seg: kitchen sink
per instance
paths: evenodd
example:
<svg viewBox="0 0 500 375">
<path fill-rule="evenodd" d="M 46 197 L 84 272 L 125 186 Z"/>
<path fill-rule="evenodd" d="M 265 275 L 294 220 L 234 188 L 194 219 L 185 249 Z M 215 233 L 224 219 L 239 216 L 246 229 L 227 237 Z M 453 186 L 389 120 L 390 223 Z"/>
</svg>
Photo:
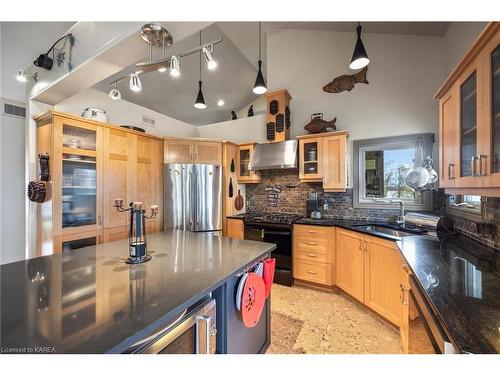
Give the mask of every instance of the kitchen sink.
<svg viewBox="0 0 500 375">
<path fill-rule="evenodd" d="M 370 232 L 388 235 L 396 237 L 402 237 L 418 235 L 425 234 L 426 232 L 425 230 L 417 229 L 411 229 L 401 228 L 398 226 L 394 226 L 387 224 L 358 224 L 353 226 Z"/>
</svg>

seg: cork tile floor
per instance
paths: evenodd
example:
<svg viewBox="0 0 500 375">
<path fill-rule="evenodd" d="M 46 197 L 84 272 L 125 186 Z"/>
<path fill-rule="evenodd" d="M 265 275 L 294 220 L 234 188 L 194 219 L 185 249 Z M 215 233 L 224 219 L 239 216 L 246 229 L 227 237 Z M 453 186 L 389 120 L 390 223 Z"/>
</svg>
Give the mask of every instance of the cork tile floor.
<svg viewBox="0 0 500 375">
<path fill-rule="evenodd" d="M 402 352 L 398 331 L 375 315 L 359 306 L 341 294 L 323 292 L 306 288 L 300 286 L 288 287 L 274 284 L 272 293 L 271 344 L 267 352 L 269 354 L 360 354 L 364 353 L 377 354 L 398 354 Z"/>
</svg>

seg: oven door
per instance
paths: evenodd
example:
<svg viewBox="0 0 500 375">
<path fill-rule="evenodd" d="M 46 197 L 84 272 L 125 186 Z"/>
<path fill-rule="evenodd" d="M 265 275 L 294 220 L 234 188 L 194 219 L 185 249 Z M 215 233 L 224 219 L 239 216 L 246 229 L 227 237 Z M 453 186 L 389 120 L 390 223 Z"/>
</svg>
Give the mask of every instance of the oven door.
<svg viewBox="0 0 500 375">
<path fill-rule="evenodd" d="M 209 299 L 201 304 L 187 309 L 164 327 L 153 334 L 139 341 L 130 347 L 125 353 L 158 354 L 214 354 L 216 349 L 216 305 L 214 299 Z"/>
<path fill-rule="evenodd" d="M 409 307 L 410 314 L 409 335 L 409 353 L 418 354 L 431 354 L 435 353 L 444 354 L 453 354 L 458 353 L 445 331 L 441 323 L 432 310 L 420 289 L 414 276 L 410 276 Z"/>
</svg>

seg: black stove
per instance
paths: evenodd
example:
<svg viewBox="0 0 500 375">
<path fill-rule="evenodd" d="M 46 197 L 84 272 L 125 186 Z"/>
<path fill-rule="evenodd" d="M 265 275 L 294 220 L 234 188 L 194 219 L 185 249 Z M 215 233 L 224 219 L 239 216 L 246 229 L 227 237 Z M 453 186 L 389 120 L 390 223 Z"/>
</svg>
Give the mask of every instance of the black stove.
<svg viewBox="0 0 500 375">
<path fill-rule="evenodd" d="M 256 213 L 252 213 L 244 215 L 244 238 L 250 240 L 267 242 L 276 244 L 276 249 L 272 252 L 271 256 L 276 259 L 276 264 L 274 282 L 284 285 L 289 286 L 293 285 L 292 258 L 292 240 L 293 222 L 301 218 L 302 215 L 285 213 L 272 213 L 268 214 Z"/>
<path fill-rule="evenodd" d="M 256 213 L 247 213 L 244 217 L 244 223 L 253 224 L 259 223 L 270 224 L 277 224 L 292 225 L 294 221 L 299 220 L 302 216 L 298 214 L 282 213 L 272 213 L 268 214 Z"/>
</svg>

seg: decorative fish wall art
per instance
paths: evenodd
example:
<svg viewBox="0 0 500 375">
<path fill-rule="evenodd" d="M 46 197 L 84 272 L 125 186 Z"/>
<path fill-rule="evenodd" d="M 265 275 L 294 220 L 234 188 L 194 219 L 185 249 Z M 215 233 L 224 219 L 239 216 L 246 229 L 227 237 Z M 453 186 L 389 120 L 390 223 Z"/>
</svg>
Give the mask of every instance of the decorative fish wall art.
<svg viewBox="0 0 500 375">
<path fill-rule="evenodd" d="M 323 87 L 323 91 L 330 93 L 339 93 L 345 91 L 350 91 L 354 88 L 355 84 L 360 83 L 368 84 L 369 83 L 366 78 L 367 66 L 360 71 L 352 75 L 343 75 L 336 78 L 332 81 Z"/>
</svg>

